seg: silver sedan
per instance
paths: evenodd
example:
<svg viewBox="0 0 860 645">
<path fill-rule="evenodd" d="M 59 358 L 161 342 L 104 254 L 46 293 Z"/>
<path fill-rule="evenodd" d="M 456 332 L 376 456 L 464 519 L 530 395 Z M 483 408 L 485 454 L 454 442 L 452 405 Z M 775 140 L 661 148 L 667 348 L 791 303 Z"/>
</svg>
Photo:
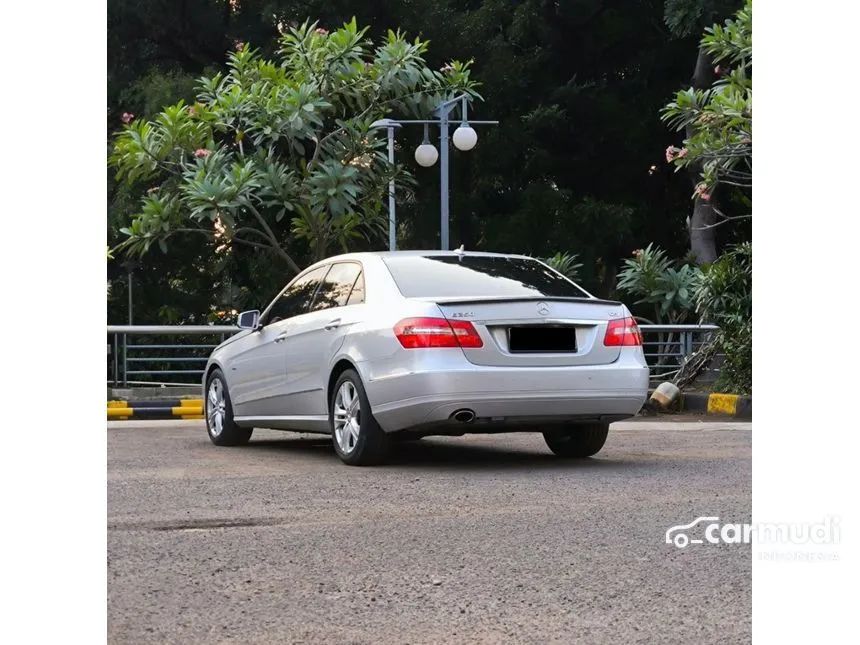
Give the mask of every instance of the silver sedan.
<svg viewBox="0 0 860 645">
<path fill-rule="evenodd" d="M 216 348 L 208 361 L 203 382 L 208 437 L 219 447 L 247 443 L 254 427 L 331 434 L 336 452 L 347 465 L 380 463 L 396 438 L 518 431 L 541 431 L 551 451 L 562 457 L 589 457 L 603 448 L 610 422 L 635 415 L 645 401 L 649 381 L 640 332 L 628 309 L 622 303 L 597 299 L 545 264 L 526 256 L 454 251 L 402 251 L 340 255 L 312 265 L 290 282 L 263 312 L 249 311 L 238 316 L 241 331 Z"/>
</svg>

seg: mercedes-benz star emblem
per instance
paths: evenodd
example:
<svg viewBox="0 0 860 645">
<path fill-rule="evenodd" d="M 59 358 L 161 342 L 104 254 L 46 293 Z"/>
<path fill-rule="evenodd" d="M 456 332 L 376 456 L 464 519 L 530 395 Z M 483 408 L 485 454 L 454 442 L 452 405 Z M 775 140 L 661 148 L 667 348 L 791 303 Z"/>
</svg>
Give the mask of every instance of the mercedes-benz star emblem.
<svg viewBox="0 0 860 645">
<path fill-rule="evenodd" d="M 537 304 L 537 311 L 540 315 L 545 316 L 550 313 L 550 305 L 545 302 L 541 302 Z"/>
</svg>

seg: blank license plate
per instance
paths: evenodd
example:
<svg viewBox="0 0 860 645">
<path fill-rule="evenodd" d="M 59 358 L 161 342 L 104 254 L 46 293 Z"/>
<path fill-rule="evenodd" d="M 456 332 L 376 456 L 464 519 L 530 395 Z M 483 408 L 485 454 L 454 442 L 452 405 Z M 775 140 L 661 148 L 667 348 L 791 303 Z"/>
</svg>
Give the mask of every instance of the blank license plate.
<svg viewBox="0 0 860 645">
<path fill-rule="evenodd" d="M 573 353 L 577 352 L 576 341 L 576 331 L 574 327 L 568 326 L 526 326 L 509 328 L 509 351 L 513 353 L 529 353 L 544 352 Z"/>
</svg>

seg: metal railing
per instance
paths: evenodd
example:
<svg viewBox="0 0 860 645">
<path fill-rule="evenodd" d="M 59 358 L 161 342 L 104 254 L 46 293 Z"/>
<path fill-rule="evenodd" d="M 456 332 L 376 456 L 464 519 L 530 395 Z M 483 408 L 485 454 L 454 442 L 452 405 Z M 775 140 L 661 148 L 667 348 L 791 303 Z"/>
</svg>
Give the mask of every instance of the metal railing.
<svg viewBox="0 0 860 645">
<path fill-rule="evenodd" d="M 240 330 L 234 326 L 194 326 L 188 325 L 170 326 L 108 325 L 108 382 L 114 386 L 186 386 L 200 383 L 208 356 L 217 345 Z M 698 349 L 718 327 L 711 325 L 640 325 L 643 335 L 643 347 L 653 380 L 665 380 L 671 378 L 683 363 L 684 359 Z"/>
<path fill-rule="evenodd" d="M 195 385 L 200 383 L 207 360 L 213 349 L 228 337 L 240 331 L 238 327 L 232 326 L 182 325 L 172 326 L 108 325 L 108 383 L 124 387 L 132 385 L 168 386 Z"/>
<path fill-rule="evenodd" d="M 660 381 L 669 380 L 675 375 L 683 364 L 684 360 L 695 352 L 704 344 L 710 340 L 712 336 L 719 328 L 714 325 L 640 325 L 643 337 L 643 348 L 650 370 L 651 379 Z"/>
</svg>

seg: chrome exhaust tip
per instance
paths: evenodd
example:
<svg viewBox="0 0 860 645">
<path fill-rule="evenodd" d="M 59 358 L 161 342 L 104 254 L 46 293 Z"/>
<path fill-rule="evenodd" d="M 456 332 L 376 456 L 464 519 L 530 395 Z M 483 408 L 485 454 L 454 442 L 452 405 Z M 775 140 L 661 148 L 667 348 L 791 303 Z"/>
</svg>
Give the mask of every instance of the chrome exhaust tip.
<svg viewBox="0 0 860 645">
<path fill-rule="evenodd" d="M 469 409 L 459 409 L 451 414 L 450 418 L 458 422 L 467 424 L 472 422 L 475 420 L 476 416 L 473 410 Z"/>
</svg>

